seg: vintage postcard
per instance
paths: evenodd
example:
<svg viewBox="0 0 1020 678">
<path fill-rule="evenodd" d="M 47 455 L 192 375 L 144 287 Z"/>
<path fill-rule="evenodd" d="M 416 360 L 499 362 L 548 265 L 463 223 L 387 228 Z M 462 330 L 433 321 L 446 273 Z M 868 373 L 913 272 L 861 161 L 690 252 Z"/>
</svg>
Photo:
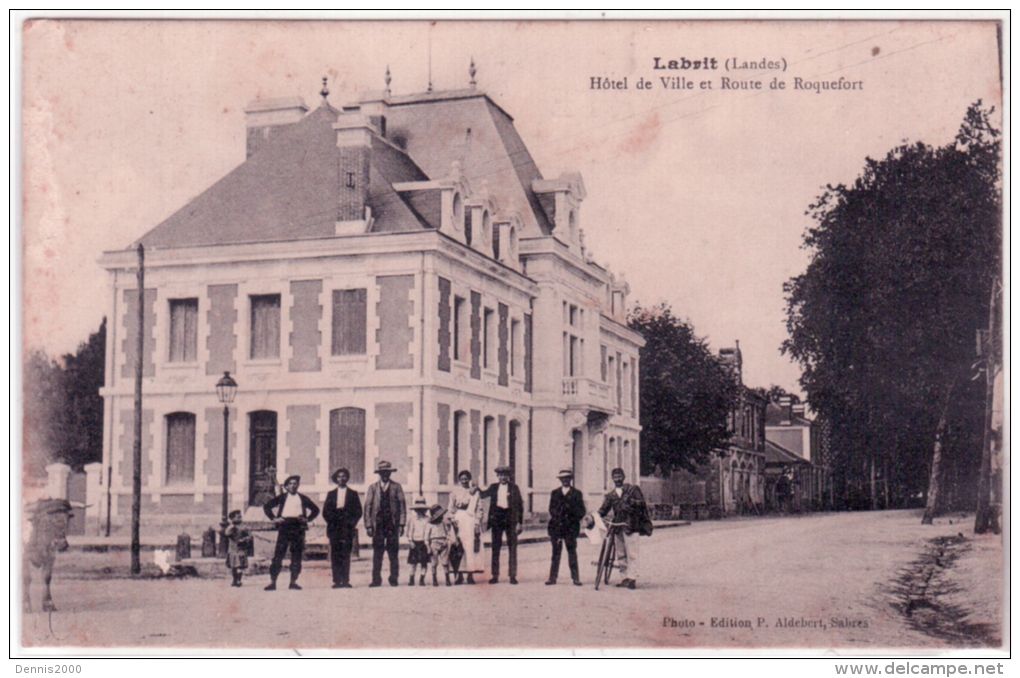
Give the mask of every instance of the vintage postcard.
<svg viewBox="0 0 1020 678">
<path fill-rule="evenodd" d="M 17 501 L 12 644 L 19 656 L 263 652 L 768 652 L 1001 656 L 1009 647 L 1003 504 L 1009 440 L 1003 407 L 1003 163 L 1009 21 L 998 15 L 932 20 L 888 16 L 861 20 L 349 20 L 24 17 L 14 28 L 20 41 L 19 200 L 21 426 L 11 490 Z"/>
</svg>

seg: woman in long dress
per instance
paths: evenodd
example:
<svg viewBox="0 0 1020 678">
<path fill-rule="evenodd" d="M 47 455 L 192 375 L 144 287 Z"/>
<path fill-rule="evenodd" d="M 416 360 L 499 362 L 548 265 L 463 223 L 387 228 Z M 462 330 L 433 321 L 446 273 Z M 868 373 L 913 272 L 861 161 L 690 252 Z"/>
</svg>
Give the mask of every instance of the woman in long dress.
<svg viewBox="0 0 1020 678">
<path fill-rule="evenodd" d="M 456 584 L 463 584 L 463 576 L 467 573 L 467 584 L 475 584 L 473 574 L 484 572 L 482 548 L 475 550 L 475 544 L 482 545 L 479 527 L 479 496 L 477 492 L 473 492 L 471 487 L 472 475 L 468 470 L 462 470 L 458 475 L 459 486 L 454 489 L 450 497 L 449 511 L 456 526 L 464 553 L 457 576 Z"/>
</svg>

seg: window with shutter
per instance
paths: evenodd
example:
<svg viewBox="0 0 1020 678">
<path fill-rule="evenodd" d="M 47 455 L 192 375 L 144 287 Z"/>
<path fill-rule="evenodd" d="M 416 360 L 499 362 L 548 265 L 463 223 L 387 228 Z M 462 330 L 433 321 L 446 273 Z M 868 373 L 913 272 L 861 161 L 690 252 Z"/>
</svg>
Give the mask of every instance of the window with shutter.
<svg viewBox="0 0 1020 678">
<path fill-rule="evenodd" d="M 173 299 L 169 300 L 170 322 L 169 362 L 195 362 L 197 358 L 197 345 L 198 299 Z"/>
<path fill-rule="evenodd" d="M 350 482 L 357 484 L 365 482 L 365 409 L 346 407 L 330 411 L 330 473 L 341 467 L 347 468 L 350 472 Z"/>
<path fill-rule="evenodd" d="M 272 295 L 261 295 L 251 296 L 251 325 L 250 358 L 255 359 L 271 359 L 280 357 L 280 318 L 281 298 L 279 294 Z"/>
<path fill-rule="evenodd" d="M 367 320 L 367 291 L 364 287 L 355 289 L 333 290 L 333 297 L 332 356 L 366 354 Z"/>
<path fill-rule="evenodd" d="M 167 444 L 166 449 L 166 485 L 190 485 L 194 483 L 195 465 L 195 415 L 190 413 L 179 412 L 166 415 Z"/>
</svg>

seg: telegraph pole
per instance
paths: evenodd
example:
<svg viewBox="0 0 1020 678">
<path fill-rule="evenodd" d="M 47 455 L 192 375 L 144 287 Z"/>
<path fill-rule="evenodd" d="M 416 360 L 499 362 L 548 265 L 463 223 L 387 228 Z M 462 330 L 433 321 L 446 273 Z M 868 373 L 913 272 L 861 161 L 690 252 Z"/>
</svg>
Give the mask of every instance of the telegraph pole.
<svg viewBox="0 0 1020 678">
<path fill-rule="evenodd" d="M 138 259 L 137 280 L 138 291 L 137 310 L 137 334 L 135 364 L 133 469 L 131 528 L 131 573 L 138 576 L 141 572 L 140 550 L 141 458 L 143 353 L 144 345 L 144 247 L 140 243 L 137 248 Z"/>
</svg>

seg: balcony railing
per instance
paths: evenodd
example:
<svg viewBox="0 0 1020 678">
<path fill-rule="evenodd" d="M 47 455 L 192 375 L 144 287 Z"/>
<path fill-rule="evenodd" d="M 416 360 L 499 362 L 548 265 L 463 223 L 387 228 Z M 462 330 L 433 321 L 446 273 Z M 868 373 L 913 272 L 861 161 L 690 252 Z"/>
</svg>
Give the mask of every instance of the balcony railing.
<svg viewBox="0 0 1020 678">
<path fill-rule="evenodd" d="M 562 384 L 562 394 L 568 405 L 610 411 L 614 409 L 609 385 L 592 379 L 581 377 L 565 377 Z"/>
</svg>

